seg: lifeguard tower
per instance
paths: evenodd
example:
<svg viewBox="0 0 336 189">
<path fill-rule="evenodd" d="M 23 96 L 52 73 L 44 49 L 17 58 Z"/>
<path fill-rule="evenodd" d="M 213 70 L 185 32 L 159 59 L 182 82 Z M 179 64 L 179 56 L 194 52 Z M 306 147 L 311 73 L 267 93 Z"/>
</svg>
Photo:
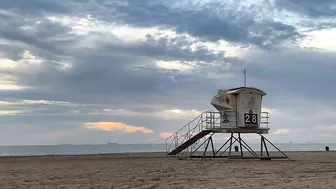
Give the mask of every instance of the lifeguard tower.
<svg viewBox="0 0 336 189">
<path fill-rule="evenodd" d="M 166 139 L 166 153 L 168 157 L 189 158 L 219 158 L 238 159 L 258 159 L 262 160 L 281 159 L 291 159 L 262 135 L 268 134 L 270 129 L 269 126 L 269 112 L 262 112 L 262 100 L 266 93 L 259 89 L 250 87 L 241 87 L 225 90 L 220 89 L 217 94 L 212 99 L 211 103 L 218 111 L 208 111 L 204 112 L 170 137 Z M 246 133 L 260 135 L 261 140 L 260 149 L 258 153 L 254 150 L 242 139 L 241 135 Z M 228 140 L 216 151 L 213 141 L 213 136 L 220 133 L 231 134 Z M 272 152 L 274 154 L 281 154 L 281 156 L 272 156 L 267 147 L 266 141 L 276 149 L 276 153 Z M 239 146 L 234 146 L 236 151 L 232 152 L 232 147 L 237 142 Z M 212 150 L 208 151 L 209 147 Z"/>
</svg>

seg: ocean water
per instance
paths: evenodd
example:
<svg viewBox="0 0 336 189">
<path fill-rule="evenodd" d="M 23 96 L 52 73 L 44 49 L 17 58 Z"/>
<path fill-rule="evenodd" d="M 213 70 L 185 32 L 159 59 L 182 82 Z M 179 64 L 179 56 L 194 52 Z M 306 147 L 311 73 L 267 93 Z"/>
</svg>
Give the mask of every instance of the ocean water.
<svg viewBox="0 0 336 189">
<path fill-rule="evenodd" d="M 103 144 L 101 145 L 51 145 L 29 146 L 0 146 L 0 156 L 31 156 L 54 155 L 75 155 L 96 154 L 119 153 L 146 152 L 166 152 L 166 144 Z M 336 144 L 334 143 L 326 144 L 328 143 L 275 143 L 273 144 L 282 151 L 325 151 L 325 146 L 329 146 L 330 151 L 336 151 Z M 260 150 L 260 144 L 254 143 L 248 144 L 252 149 L 257 151 Z M 271 151 L 276 151 L 276 149 L 269 144 L 267 144 L 268 150 Z M 214 144 L 214 149 L 219 149 L 221 146 L 221 144 Z"/>
</svg>

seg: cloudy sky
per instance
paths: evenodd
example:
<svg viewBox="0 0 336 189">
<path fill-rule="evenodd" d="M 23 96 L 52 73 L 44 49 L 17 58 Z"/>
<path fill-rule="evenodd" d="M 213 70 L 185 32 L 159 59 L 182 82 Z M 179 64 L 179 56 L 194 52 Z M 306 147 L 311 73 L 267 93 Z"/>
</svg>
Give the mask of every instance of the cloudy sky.
<svg viewBox="0 0 336 189">
<path fill-rule="evenodd" d="M 121 143 L 162 143 L 168 134 L 176 131 L 202 112 L 215 109 L 209 103 L 218 90 L 243 86 L 243 69 L 247 68 L 248 86 L 260 88 L 268 94 L 264 97 L 263 108 L 271 113 L 271 133 L 266 137 L 276 142 L 336 142 L 336 102 L 335 98 L 336 62 L 336 1 L 332 0 L 201 0 L 80 0 L 0 0 L 0 145 L 41 144 L 97 144 L 109 141 Z"/>
</svg>

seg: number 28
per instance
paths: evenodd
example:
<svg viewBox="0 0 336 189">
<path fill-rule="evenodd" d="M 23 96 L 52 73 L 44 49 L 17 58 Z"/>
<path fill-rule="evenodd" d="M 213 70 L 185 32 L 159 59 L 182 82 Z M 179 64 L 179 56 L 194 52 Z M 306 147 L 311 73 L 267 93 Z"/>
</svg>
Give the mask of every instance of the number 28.
<svg viewBox="0 0 336 189">
<path fill-rule="evenodd" d="M 245 122 L 248 123 L 252 122 L 253 123 L 257 123 L 257 115 L 255 114 L 250 115 L 252 114 L 245 114 Z"/>
</svg>

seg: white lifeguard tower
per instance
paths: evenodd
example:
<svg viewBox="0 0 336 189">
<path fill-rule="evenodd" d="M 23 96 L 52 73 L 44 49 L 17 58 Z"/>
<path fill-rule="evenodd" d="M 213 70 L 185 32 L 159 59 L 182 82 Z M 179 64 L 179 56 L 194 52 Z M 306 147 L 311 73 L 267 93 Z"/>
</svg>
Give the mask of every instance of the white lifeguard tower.
<svg viewBox="0 0 336 189">
<path fill-rule="evenodd" d="M 262 112 L 262 100 L 266 93 L 259 89 L 250 87 L 241 87 L 225 90 L 220 89 L 217 94 L 212 98 L 211 103 L 218 111 L 208 111 L 204 112 L 181 129 L 168 138 L 166 140 L 166 153 L 168 157 L 172 156 L 182 158 L 219 158 L 238 159 L 291 159 L 262 135 L 264 134 L 268 134 L 270 129 L 269 126 L 269 112 Z M 248 133 L 253 133 L 261 136 L 260 152 L 258 153 L 254 150 L 241 138 L 241 134 L 245 134 Z M 212 139 L 213 135 L 218 133 L 230 134 L 229 139 L 216 151 Z M 271 156 L 266 144 L 266 141 L 274 147 L 283 156 Z M 239 146 L 235 146 L 235 152 L 240 153 L 237 155 L 232 154 L 232 147 L 235 142 L 238 142 Z M 212 149 L 209 154 L 208 149 L 210 143 Z M 228 144 L 228 146 L 224 151 L 223 148 Z M 246 154 L 247 151 L 249 155 Z"/>
<path fill-rule="evenodd" d="M 227 90 L 222 90 L 220 89 L 217 95 L 212 98 L 211 104 L 217 109 L 220 114 L 220 127 L 218 128 L 218 132 L 222 132 L 229 133 L 233 132 L 236 133 L 257 133 L 268 134 L 269 128 L 267 127 L 260 127 L 265 122 L 261 122 L 262 114 L 266 114 L 264 116 L 268 117 L 268 112 L 262 112 L 262 97 L 267 94 L 259 89 L 246 87 L 241 87 Z"/>
</svg>

